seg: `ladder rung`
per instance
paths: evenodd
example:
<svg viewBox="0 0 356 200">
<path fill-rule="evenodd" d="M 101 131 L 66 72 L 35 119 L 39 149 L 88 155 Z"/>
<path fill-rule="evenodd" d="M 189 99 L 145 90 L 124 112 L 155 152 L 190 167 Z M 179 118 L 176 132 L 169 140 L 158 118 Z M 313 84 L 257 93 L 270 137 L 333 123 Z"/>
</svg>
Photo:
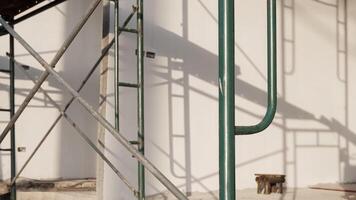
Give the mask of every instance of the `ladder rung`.
<svg viewBox="0 0 356 200">
<path fill-rule="evenodd" d="M 9 152 L 13 150 L 11 148 L 7 149 L 4 149 L 0 148 L 0 151 L 8 151 Z"/>
<path fill-rule="evenodd" d="M 170 96 L 178 98 L 184 98 L 184 95 L 180 95 L 174 94 Z"/>
<path fill-rule="evenodd" d="M 133 29 L 121 28 L 120 26 L 119 31 L 133 33 L 137 34 L 139 32 L 135 29 Z"/>
<path fill-rule="evenodd" d="M 0 112 L 10 112 L 12 110 L 8 109 L 0 109 Z"/>
<path fill-rule="evenodd" d="M 135 145 L 139 145 L 139 142 L 137 141 L 130 141 L 130 144 Z"/>
<path fill-rule="evenodd" d="M 134 84 L 130 83 L 119 82 L 118 86 L 124 87 L 137 88 L 139 87 L 138 84 Z"/>
<path fill-rule="evenodd" d="M 186 136 L 182 135 L 173 135 L 172 137 L 180 138 L 184 138 Z"/>
<path fill-rule="evenodd" d="M 0 69 L 0 72 L 5 73 L 10 73 L 10 70 Z"/>
</svg>

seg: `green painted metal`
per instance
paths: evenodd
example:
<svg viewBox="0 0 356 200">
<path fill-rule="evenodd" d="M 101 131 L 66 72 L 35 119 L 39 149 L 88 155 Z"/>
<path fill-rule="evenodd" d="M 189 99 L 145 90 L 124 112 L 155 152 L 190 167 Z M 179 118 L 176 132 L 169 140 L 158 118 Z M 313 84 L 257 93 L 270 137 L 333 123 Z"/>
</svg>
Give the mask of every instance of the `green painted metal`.
<svg viewBox="0 0 356 200">
<path fill-rule="evenodd" d="M 273 120 L 276 111 L 277 101 L 277 75 L 276 71 L 277 63 L 277 50 L 276 9 L 276 0 L 268 0 L 267 5 L 267 24 L 268 68 L 268 106 L 266 114 L 262 121 L 258 124 L 253 126 L 235 126 L 235 58 L 235 49 L 234 10 L 234 0 L 219 0 L 219 177 L 219 188 L 220 186 L 219 196 L 221 200 L 236 200 L 235 167 L 235 135 L 243 135 L 252 134 L 260 132 L 269 126 Z"/>
<path fill-rule="evenodd" d="M 7 135 L 18 119 L 29 103 L 39 89 L 41 85 L 41 83 L 42 85 L 50 74 L 46 71 L 40 75 L 38 80 L 36 84 L 29 92 L 25 99 L 22 103 L 18 108 L 13 116 L 2 132 L 0 136 L 0 143 L 2 143 L 4 139 Z M 58 63 L 60 59 L 69 47 L 82 28 L 90 17 L 94 12 L 97 7 L 98 7 L 102 0 L 96 0 L 91 6 L 86 15 L 82 17 L 81 21 L 76 26 L 69 36 L 59 49 L 59 50 L 54 57 L 51 62 L 50 65 L 54 68 L 57 63 Z M 36 58 L 42 66 L 45 65 L 46 61 L 41 57 L 37 54 L 35 58 Z M 0 19 L 2 25 L 6 30 L 11 29 L 11 27 L 5 28 L 6 24 L 6 20 L 5 22 L 1 16 L 0 15 Z"/>
<path fill-rule="evenodd" d="M 114 0 L 114 83 L 115 81 L 114 88 L 114 99 L 115 119 L 115 127 L 118 131 L 120 126 L 119 119 L 119 86 L 130 87 L 132 87 L 132 85 L 128 85 L 124 83 L 120 83 L 119 78 L 119 38 L 120 34 L 124 31 L 134 15 L 136 13 L 137 9 L 136 7 L 133 7 L 133 11 L 130 14 L 125 20 L 122 27 L 119 26 L 119 0 Z"/>
<path fill-rule="evenodd" d="M 9 38 L 9 47 L 10 51 L 9 53 L 10 59 L 9 63 L 10 75 L 10 118 L 14 117 L 15 111 L 15 64 L 14 60 L 15 52 L 14 41 L 14 37 L 10 35 Z M 16 175 L 16 144 L 15 127 L 14 125 L 11 129 L 10 134 L 11 156 L 11 179 L 13 179 Z M 11 185 L 11 194 L 10 199 L 12 200 L 16 200 L 17 198 L 16 184 Z M 12 23 L 11 24 L 12 29 L 14 27 Z"/>
<path fill-rule="evenodd" d="M 138 150 L 143 156 L 144 154 L 144 97 L 144 35 L 143 12 L 143 0 L 137 0 L 137 33 L 138 31 L 137 38 L 137 80 L 138 86 L 137 94 L 138 101 L 137 99 L 138 105 Z M 138 189 L 139 193 L 138 198 L 140 200 L 145 200 L 145 173 L 144 166 L 138 161 Z"/>
<path fill-rule="evenodd" d="M 0 69 L 0 72 L 3 73 L 10 73 L 10 70 L 4 69 Z"/>
<path fill-rule="evenodd" d="M 24 163 L 21 168 L 19 168 L 17 175 L 12 180 L 11 185 L 13 185 L 19 177 L 35 155 L 48 137 L 52 131 L 61 120 L 62 118 L 73 103 L 75 99 L 76 98 L 72 97 L 65 106 L 62 114 L 58 115 L 56 119 L 44 135 L 40 141 L 34 149 L 28 158 Z M 101 63 L 104 58 L 108 53 L 114 43 L 114 38 L 102 51 L 101 55 L 96 62 L 91 68 L 87 75 L 85 77 L 81 84 L 77 90 L 78 93 L 82 91 L 87 83 L 94 73 L 95 71 Z M 19 68 L 23 70 L 24 74 L 29 78 L 31 78 L 29 74 L 24 70 L 24 66 L 23 65 Z M 17 67 L 18 66 L 22 65 L 19 63 L 17 63 Z M 45 92 L 42 88 L 42 90 L 45 95 Z M 47 98 L 50 99 L 50 97 Z"/>
<path fill-rule="evenodd" d="M 268 85 L 268 94 L 267 110 L 265 115 L 261 122 L 255 125 L 251 126 L 235 126 L 235 135 L 245 135 L 254 134 L 262 131 L 266 129 L 272 122 L 274 118 L 276 112 L 277 106 L 277 38 L 276 5 L 276 0 L 269 0 L 267 4 L 267 49 L 268 53 L 267 57 L 268 61 L 268 75 L 267 79 Z"/>
<path fill-rule="evenodd" d="M 119 127 L 119 118 L 118 114 L 119 100 L 119 87 L 137 88 L 137 104 L 138 136 L 138 140 L 134 142 L 138 147 L 138 151 L 144 156 L 144 60 L 143 21 L 143 0 L 137 0 L 137 6 L 133 6 L 133 11 L 125 21 L 123 27 L 119 27 L 119 5 L 118 0 L 115 0 L 115 36 L 116 34 L 115 43 L 115 86 L 115 111 L 116 127 Z M 119 47 L 118 43 L 119 39 L 118 36 L 122 32 L 137 33 L 137 84 L 121 82 L 119 80 L 119 57 L 118 53 L 119 51 Z M 144 166 L 138 161 L 138 192 L 137 199 L 142 200 L 145 198 L 145 173 Z M 131 18 L 136 12 L 137 20 L 137 29 L 129 29 L 125 27 L 129 22 Z"/>
<path fill-rule="evenodd" d="M 142 163 L 147 169 L 153 175 L 170 191 L 180 200 L 188 200 L 188 198 L 159 170 L 144 156 L 133 146 L 130 143 L 125 137 L 112 126 L 110 122 L 101 115 L 87 102 L 84 99 L 75 89 L 71 87 L 69 83 L 64 80 L 60 75 L 60 74 L 53 69 L 51 64 L 46 62 L 23 38 L 10 27 L 4 19 L 0 15 L 0 22 L 9 33 L 9 34 L 13 35 L 16 40 L 37 60 L 46 71 L 62 85 L 63 85 L 66 90 L 93 116 L 113 137 L 117 141 L 125 147 L 134 157 L 136 159 Z M 41 86 L 41 82 L 36 82 L 36 88 Z M 28 98 L 33 98 L 32 93 L 30 93 Z M 11 119 L 13 120 L 9 123 L 14 123 L 15 119 Z M 68 39 L 72 39 L 71 35 Z M 66 50 L 66 48 L 59 51 Z"/>
<path fill-rule="evenodd" d="M 119 129 L 119 82 L 119 33 L 119 0 L 115 0 L 114 3 L 114 37 L 115 41 L 114 46 L 114 83 L 115 81 L 114 88 L 114 100 L 115 118 L 115 127 L 118 131 Z"/>
<path fill-rule="evenodd" d="M 119 82 L 119 84 L 118 85 L 122 87 L 134 88 L 138 88 L 139 86 L 136 84 L 131 83 Z"/>
<path fill-rule="evenodd" d="M 133 33 L 137 34 L 138 32 L 138 30 L 134 29 L 120 28 L 119 30 L 124 32 Z"/>
<path fill-rule="evenodd" d="M 138 69 L 138 82 L 137 86 L 138 90 L 138 122 L 139 126 L 138 133 L 139 140 L 130 142 L 125 138 L 104 118 L 97 112 L 80 96 L 78 92 L 71 87 L 53 68 L 83 26 L 95 9 L 99 4 L 101 0 L 97 0 L 89 10 L 75 29 L 65 42 L 62 47 L 58 52 L 53 60 L 49 65 L 21 36 L 16 33 L 10 25 L 0 16 L 0 24 L 8 31 L 12 38 L 12 48 L 13 46 L 14 37 L 46 70 L 36 82 L 35 86 L 30 92 L 25 101 L 20 107 L 7 126 L 5 130 L 0 137 L 0 143 L 2 142 L 9 130 L 14 128 L 14 124 L 35 94 L 40 88 L 42 84 L 50 74 L 58 81 L 73 95 L 73 99 L 77 99 L 90 113 L 101 124 L 112 134 L 114 138 L 124 146 L 140 162 L 138 167 L 139 175 L 139 185 L 140 191 L 138 195 L 140 200 L 145 198 L 145 185 L 144 166 L 156 177 L 179 199 L 187 199 L 187 197 L 176 187 L 148 160 L 143 156 L 144 152 L 144 73 L 143 66 L 144 68 L 143 17 L 143 0 L 136 0 L 139 7 L 137 15 L 137 37 L 138 41 L 137 45 L 138 53 L 137 65 Z M 83 138 L 107 163 L 119 176 L 120 172 L 116 171 L 114 166 L 110 164 L 110 161 L 106 159 L 105 155 L 97 148 L 95 144 L 91 142 L 79 128 L 51 98 L 49 98 L 54 105 L 69 122 L 78 132 Z M 115 30 L 116 44 L 115 59 L 117 71 L 116 76 L 118 79 L 118 47 L 118 36 L 121 32 L 118 24 L 119 8 L 117 3 L 116 10 L 116 26 Z M 137 150 L 129 144 L 138 144 L 138 150 Z M 119 81 L 117 80 L 114 86 L 120 86 Z M 124 24 L 127 24 L 132 15 L 130 15 L 128 19 Z M 37 149 L 45 139 L 45 137 L 36 148 Z M 11 186 L 15 182 L 16 178 L 13 178 Z M 110 42 L 110 46 L 114 44 L 114 42 Z M 133 13 L 136 12 L 135 6 Z M 127 179 L 122 178 L 124 182 Z M 14 59 L 12 59 L 14 66 Z M 130 84 L 127 86 L 134 86 Z M 13 58 L 13 52 L 11 57 Z M 32 157 L 35 152 L 31 155 Z"/>
<path fill-rule="evenodd" d="M 234 128 L 235 118 L 234 109 L 235 105 L 234 101 L 235 89 L 234 83 L 235 75 L 235 66 L 234 62 L 235 58 L 234 23 L 234 0 L 219 0 L 219 184 L 220 190 L 219 194 L 220 200 L 235 200 L 235 139 Z"/>
</svg>

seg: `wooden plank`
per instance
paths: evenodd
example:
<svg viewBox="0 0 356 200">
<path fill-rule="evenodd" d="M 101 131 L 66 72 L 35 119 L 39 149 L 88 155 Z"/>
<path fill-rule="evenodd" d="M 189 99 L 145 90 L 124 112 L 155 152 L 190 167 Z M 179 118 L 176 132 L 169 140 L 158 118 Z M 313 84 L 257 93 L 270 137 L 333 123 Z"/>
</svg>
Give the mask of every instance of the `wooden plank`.
<svg viewBox="0 0 356 200">
<path fill-rule="evenodd" d="M 277 174 L 255 174 L 256 178 L 255 179 L 257 183 L 257 193 L 259 194 L 263 192 L 264 194 L 279 193 L 283 193 L 283 184 L 285 181 L 285 175 Z"/>
<path fill-rule="evenodd" d="M 255 176 L 273 176 L 280 177 L 284 177 L 287 175 L 279 174 L 255 174 Z"/>
</svg>

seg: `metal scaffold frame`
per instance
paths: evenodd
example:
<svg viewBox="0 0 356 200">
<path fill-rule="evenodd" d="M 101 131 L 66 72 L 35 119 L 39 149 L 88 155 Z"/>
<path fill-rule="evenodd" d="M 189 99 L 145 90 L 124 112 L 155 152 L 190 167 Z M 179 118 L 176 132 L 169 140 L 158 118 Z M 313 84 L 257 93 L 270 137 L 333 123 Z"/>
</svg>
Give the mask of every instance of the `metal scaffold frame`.
<svg viewBox="0 0 356 200">
<path fill-rule="evenodd" d="M 11 199 L 16 200 L 16 181 L 20 175 L 62 117 L 72 126 L 83 140 L 92 148 L 134 194 L 140 200 L 145 199 L 145 169 L 152 173 L 159 181 L 179 199 L 184 200 L 188 199 L 181 191 L 144 156 L 144 39 L 143 0 L 136 0 L 136 4 L 131 13 L 125 20 L 122 26 L 119 25 L 119 0 L 111 0 L 114 4 L 114 39 L 104 48 L 100 57 L 89 71 L 77 90 L 70 86 L 54 69 L 56 65 L 94 12 L 103 0 L 94 0 L 89 9 L 64 42 L 50 63 L 46 62 L 14 29 L 14 25 L 56 5 L 65 1 L 65 0 L 51 2 L 17 19 L 9 19 L 0 15 L 1 34 L 9 34 L 10 48 L 9 58 L 10 62 L 10 107 L 9 111 L 11 119 L 0 135 L 0 145 L 10 131 L 11 135 L 11 148 L 6 150 L 11 151 Z M 220 200 L 236 200 L 235 171 L 235 136 L 254 134 L 262 131 L 270 125 L 275 115 L 277 102 L 276 81 L 276 50 L 277 46 L 276 29 L 276 0 L 267 0 L 267 29 L 268 103 L 266 115 L 259 124 L 252 126 L 235 126 L 235 45 L 234 0 L 219 0 L 219 134 L 219 172 Z M 23 165 L 17 173 L 15 167 L 15 123 L 38 91 L 42 91 L 60 113 Z M 74 101 L 78 101 L 96 120 L 103 127 L 122 145 L 129 151 L 138 162 L 138 185 L 137 190 L 105 155 L 103 151 L 94 143 L 66 112 Z M 79 94 L 112 46 L 114 46 L 114 72 L 115 126 L 112 125 L 83 98 Z M 119 108 L 119 87 L 137 88 L 137 99 L 138 137 L 137 141 L 129 141 L 120 133 Z M 137 83 L 127 83 L 119 81 L 119 37 L 122 31 L 137 34 Z M 45 70 L 36 81 L 24 67 L 15 60 L 14 47 L 14 39 L 23 46 L 41 65 Z M 54 78 L 69 91 L 72 97 L 63 110 L 41 86 L 50 75 Z M 14 69 L 16 65 L 35 85 L 15 112 L 14 105 L 15 83 Z M 136 14 L 136 29 L 130 29 L 126 26 Z M 99 139 L 98 144 L 103 143 Z"/>
<path fill-rule="evenodd" d="M 187 197 L 152 164 L 148 159 L 143 156 L 143 0 L 137 0 L 137 7 L 125 22 L 123 27 L 116 26 L 115 33 L 115 38 L 104 50 L 98 61 L 90 71 L 86 78 L 78 90 L 74 89 L 53 69 L 93 13 L 103 0 L 95 0 L 92 4 L 87 12 L 76 26 L 69 36 L 65 41 L 51 62 L 47 63 L 13 28 L 1 15 L 0 22 L 5 30 L 25 48 L 41 65 L 46 71 L 42 73 L 38 80 L 33 80 L 36 84 L 14 114 L 0 136 L 0 144 L 4 139 L 15 124 L 17 120 L 36 93 L 40 90 L 44 91 L 41 87 L 50 74 L 69 91 L 73 97 L 63 110 L 50 98 L 51 103 L 59 110 L 60 114 L 51 127 L 39 143 L 18 173 L 11 178 L 11 185 L 14 189 L 13 194 L 16 194 L 15 188 L 17 179 L 32 158 L 46 139 L 54 127 L 63 116 L 76 130 L 77 132 L 96 152 L 111 168 L 116 174 L 132 191 L 139 199 L 144 199 L 144 167 L 149 171 L 179 199 L 187 199 Z M 133 143 L 126 139 L 118 130 L 118 117 L 116 129 L 90 105 L 80 96 L 79 92 L 84 86 L 90 76 L 103 58 L 108 52 L 111 46 L 115 44 L 116 73 L 118 74 L 118 36 L 122 31 L 137 32 L 138 66 L 138 81 L 137 86 L 138 92 L 139 116 L 139 127 L 138 134 L 139 138 L 137 144 L 139 146 L 138 151 Z M 86 135 L 80 128 L 65 112 L 74 100 L 76 100 L 104 127 L 111 133 L 116 140 L 120 143 L 138 160 L 139 164 L 138 168 L 139 172 L 139 189 L 137 190 L 130 184 L 123 174 L 120 173 L 117 169 L 104 154 Z M 135 12 L 137 15 L 137 31 L 133 31 L 125 28 Z M 115 24 L 118 25 L 118 1 L 115 0 L 116 14 Z M 10 62 L 15 63 L 14 55 L 10 55 Z M 117 86 L 126 84 L 115 82 Z M 115 96 L 118 97 L 117 91 Z M 49 97 L 48 93 L 46 96 Z"/>
</svg>

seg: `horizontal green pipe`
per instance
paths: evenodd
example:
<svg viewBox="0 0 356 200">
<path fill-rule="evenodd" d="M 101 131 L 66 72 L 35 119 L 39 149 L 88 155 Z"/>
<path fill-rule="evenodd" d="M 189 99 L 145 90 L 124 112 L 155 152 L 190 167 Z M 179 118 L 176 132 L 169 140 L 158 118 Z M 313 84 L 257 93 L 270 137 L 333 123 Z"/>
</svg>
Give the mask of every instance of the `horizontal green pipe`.
<svg viewBox="0 0 356 200">
<path fill-rule="evenodd" d="M 266 129 L 272 122 L 274 118 L 276 112 L 277 106 L 277 33 L 276 10 L 276 0 L 269 0 L 267 6 L 267 36 L 268 36 L 267 40 L 268 62 L 268 75 L 267 79 L 268 85 L 268 95 L 267 110 L 265 115 L 261 122 L 255 125 L 251 126 L 235 126 L 235 135 L 245 135 L 254 134 L 262 131 Z"/>
<path fill-rule="evenodd" d="M 5 148 L 0 148 L 0 151 L 9 152 L 13 150 L 11 148 L 7 148 L 3 149 Z"/>
<path fill-rule="evenodd" d="M 135 29 L 133 29 L 121 28 L 120 26 L 119 31 L 132 33 L 136 33 L 137 35 L 138 31 Z"/>
<path fill-rule="evenodd" d="M 118 86 L 123 87 L 137 88 L 140 86 L 137 84 L 131 83 L 119 82 Z"/>
<path fill-rule="evenodd" d="M 0 69 L 0 72 L 5 73 L 10 73 L 10 70 L 2 69 Z"/>
<path fill-rule="evenodd" d="M 134 145 L 138 145 L 141 144 L 137 141 L 130 141 L 130 144 Z"/>
</svg>

